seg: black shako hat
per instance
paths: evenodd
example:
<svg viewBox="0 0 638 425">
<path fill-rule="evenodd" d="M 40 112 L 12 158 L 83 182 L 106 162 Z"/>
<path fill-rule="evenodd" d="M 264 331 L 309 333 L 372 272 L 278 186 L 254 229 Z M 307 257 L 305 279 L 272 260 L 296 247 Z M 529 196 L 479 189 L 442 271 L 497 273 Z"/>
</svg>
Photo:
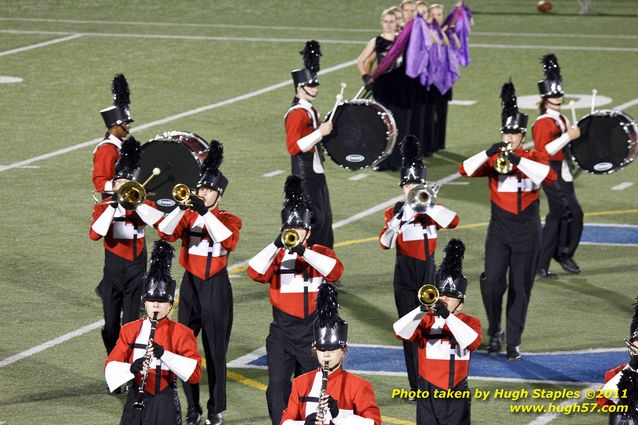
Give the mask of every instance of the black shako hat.
<svg viewBox="0 0 638 425">
<path fill-rule="evenodd" d="M 142 301 L 160 301 L 173 303 L 176 289 L 176 282 L 171 275 L 171 267 L 174 254 L 174 249 L 167 241 L 159 240 L 154 243 L 149 269 L 144 278 L 144 291 L 142 297 Z"/>
<path fill-rule="evenodd" d="M 307 229 L 311 229 L 311 213 L 310 206 L 303 187 L 303 182 L 299 176 L 291 175 L 286 178 L 284 189 L 284 198 L 283 207 L 281 212 L 282 228 L 297 227 Z"/>
<path fill-rule="evenodd" d="M 130 114 L 129 108 L 130 102 L 130 91 L 127 80 L 123 74 L 116 74 L 113 79 L 111 89 L 113 97 L 113 106 L 104 109 L 100 111 L 107 129 L 117 125 L 134 122 Z"/>
<path fill-rule="evenodd" d="M 438 289 L 440 294 L 464 300 L 468 282 L 462 273 L 462 264 L 464 256 L 465 247 L 462 241 L 458 239 L 451 239 L 445 248 L 445 257 L 442 262 L 437 273 L 436 280 Z"/>
<path fill-rule="evenodd" d="M 560 67 L 558 63 L 557 58 L 554 54 L 547 54 L 541 58 L 540 64 L 542 64 L 545 77 L 544 79 L 538 82 L 538 87 L 540 95 L 544 98 L 562 97 L 564 94 L 562 86 L 562 77 L 560 71 Z"/>
<path fill-rule="evenodd" d="M 413 135 L 410 134 L 405 137 L 400 146 L 402 158 L 402 167 L 400 171 L 401 179 L 400 186 L 410 183 L 425 184 L 426 180 L 427 172 L 422 160 L 422 155 L 419 140 Z"/>
<path fill-rule="evenodd" d="M 206 157 L 201 164 L 199 179 L 196 186 L 197 188 L 204 187 L 209 187 L 217 191 L 220 195 L 223 194 L 228 184 L 228 180 L 222 173 L 219 168 L 223 160 L 223 144 L 216 140 L 211 140 L 207 152 Z"/>
<path fill-rule="evenodd" d="M 517 100 L 514 86 L 511 80 L 503 85 L 500 93 L 501 101 L 501 105 L 502 109 L 501 120 L 502 125 L 501 130 L 502 133 L 526 133 L 527 130 L 528 116 L 518 111 Z"/>
<path fill-rule="evenodd" d="M 314 338 L 313 347 L 318 350 L 333 350 L 345 348 L 347 344 L 348 323 L 339 317 L 338 312 L 339 307 L 336 288 L 330 283 L 325 282 L 320 285 L 316 303 L 317 316 L 313 324 L 313 330 Z"/>
<path fill-rule="evenodd" d="M 312 87 L 319 86 L 319 83 L 317 74 L 320 69 L 320 57 L 322 55 L 319 42 L 315 40 L 311 40 L 306 42 L 304 49 L 299 52 L 302 55 L 304 63 L 304 67 L 299 69 L 294 70 L 291 72 L 295 89 L 298 87 L 308 86 Z"/>
<path fill-rule="evenodd" d="M 123 141 L 120 151 L 120 155 L 115 165 L 115 169 L 114 180 L 119 179 L 135 180 L 139 171 L 141 156 L 141 145 L 134 137 L 129 135 L 127 139 Z"/>
</svg>

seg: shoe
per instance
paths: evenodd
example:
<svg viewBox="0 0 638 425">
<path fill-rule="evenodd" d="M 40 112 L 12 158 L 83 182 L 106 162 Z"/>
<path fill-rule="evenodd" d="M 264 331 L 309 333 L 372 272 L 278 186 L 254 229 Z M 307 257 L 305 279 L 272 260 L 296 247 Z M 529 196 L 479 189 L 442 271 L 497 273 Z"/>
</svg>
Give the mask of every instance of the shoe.
<svg viewBox="0 0 638 425">
<path fill-rule="evenodd" d="M 558 274 L 552 272 L 547 269 L 540 269 L 537 271 L 537 275 L 539 278 L 546 279 L 554 279 L 558 278 Z"/>
<path fill-rule="evenodd" d="M 223 417 L 222 413 L 209 413 L 208 416 L 207 420 L 205 422 L 206 425 L 222 425 L 223 423 Z"/>
<path fill-rule="evenodd" d="M 565 271 L 569 273 L 576 274 L 580 273 L 581 271 L 580 267 L 576 264 L 574 260 L 571 258 L 564 257 L 559 260 L 559 262 L 562 267 Z"/>
<path fill-rule="evenodd" d="M 517 346 L 512 345 L 508 345 L 507 348 L 506 356 L 508 361 L 514 361 L 519 360 L 521 359 L 521 355 L 519 351 L 519 347 Z"/>
<path fill-rule="evenodd" d="M 489 344 L 487 350 L 488 355 L 492 357 L 497 356 L 501 350 L 501 346 L 503 338 L 503 333 L 504 332 L 500 331 L 491 336 Z"/>
<path fill-rule="evenodd" d="M 403 399 L 406 403 L 411 404 L 416 404 L 417 400 L 416 401 L 416 397 L 409 397 Z M 411 389 L 410 392 L 412 392 L 416 393 L 417 391 L 417 389 Z"/>
<path fill-rule="evenodd" d="M 187 410 L 186 421 L 187 425 L 200 425 L 202 418 L 201 414 L 202 416 L 203 409 L 199 406 L 190 406 Z"/>
</svg>

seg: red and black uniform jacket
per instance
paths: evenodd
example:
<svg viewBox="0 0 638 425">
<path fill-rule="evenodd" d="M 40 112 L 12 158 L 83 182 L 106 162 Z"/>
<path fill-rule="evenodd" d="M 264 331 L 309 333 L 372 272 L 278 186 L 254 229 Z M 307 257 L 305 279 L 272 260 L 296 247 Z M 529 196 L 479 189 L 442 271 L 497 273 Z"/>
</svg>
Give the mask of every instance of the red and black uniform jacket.
<svg viewBox="0 0 638 425">
<path fill-rule="evenodd" d="M 163 347 L 165 352 L 161 359 L 152 358 L 144 390 L 153 395 L 162 390 L 175 381 L 176 376 L 162 360 L 171 353 L 195 360 L 196 364 L 192 371 L 188 367 L 190 374 L 187 378 L 187 382 L 194 384 L 199 382 L 202 373 L 201 368 L 201 358 L 193 331 L 189 328 L 168 318 L 164 318 L 158 322 L 153 340 Z M 117 362 L 131 364 L 139 358 L 144 357 L 147 347 L 151 324 L 149 319 L 145 317 L 123 325 L 116 345 L 109 355 L 105 363 L 105 371 L 111 362 Z M 135 373 L 135 383 L 141 384 L 142 377 L 140 373 Z M 158 380 L 158 367 L 160 371 Z"/>
<path fill-rule="evenodd" d="M 601 397 L 595 399 L 599 406 L 619 404 L 620 398 L 628 398 L 628 394 L 624 394 L 623 390 L 619 389 L 618 385 L 623 374 L 622 372 L 634 374 L 634 380 L 638 378 L 637 371 L 633 369 L 627 363 L 610 370 L 605 373 L 605 384 L 599 392 L 600 392 Z M 611 395 L 611 398 L 606 397 Z"/>
<path fill-rule="evenodd" d="M 115 165 L 120 155 L 122 140 L 113 135 L 108 134 L 103 141 L 98 144 L 93 153 L 93 175 L 92 180 L 96 191 L 112 190 L 112 183 L 115 173 Z"/>
<path fill-rule="evenodd" d="M 458 214 L 453 213 L 453 218 L 444 226 L 426 214 L 419 214 L 413 215 L 409 207 L 405 206 L 401 214 L 400 223 L 400 232 L 396 239 L 395 243 L 388 243 L 388 238 L 383 237 L 389 229 L 389 223 L 397 213 L 396 207 L 388 208 L 385 212 L 385 224 L 379 236 L 379 242 L 382 249 L 392 249 L 396 243 L 396 248 L 399 254 L 411 257 L 420 260 L 425 261 L 434 254 L 437 246 L 437 238 L 438 230 L 442 228 L 447 228 L 451 229 L 457 227 L 459 220 Z M 444 207 L 441 203 L 436 205 L 440 207 Z M 427 247 L 425 242 L 427 239 Z"/>
<path fill-rule="evenodd" d="M 339 408 L 339 413 L 336 418 L 331 418 L 334 425 L 349 424 L 358 424 L 381 425 L 381 415 L 376 400 L 372 385 L 367 381 L 351 373 L 345 371 L 340 367 L 328 376 L 328 381 L 326 389 L 326 393 L 336 400 Z M 283 412 L 281 425 L 292 425 L 303 424 L 306 417 L 317 411 L 323 373 L 319 370 L 306 373 L 294 379 L 292 383 L 292 389 L 287 407 Z"/>
<path fill-rule="evenodd" d="M 145 249 L 144 230 L 146 224 L 138 215 L 134 210 L 128 210 L 118 205 L 115 212 L 112 223 L 104 239 L 104 245 L 105 249 L 120 257 L 130 261 L 133 261 L 143 254 Z M 92 225 L 102 214 L 109 206 L 108 204 L 96 204 L 93 211 L 93 218 Z M 89 231 L 90 238 L 95 241 L 99 240 L 102 236 L 94 231 L 92 226 Z M 146 200 L 144 203 L 154 208 L 157 206 L 151 201 Z M 112 198 L 108 198 L 104 201 L 107 202 Z"/>
<path fill-rule="evenodd" d="M 314 107 L 308 101 L 300 100 L 299 103 L 290 108 L 285 117 L 285 121 L 287 148 L 290 155 L 296 155 L 303 152 L 297 142 L 304 137 L 309 135 L 318 128 L 319 118 L 318 113 Z M 306 152 L 315 152 L 317 148 L 313 146 Z"/>
<path fill-rule="evenodd" d="M 557 111 L 551 110 L 547 110 L 547 112 L 537 118 L 532 128 L 535 150 L 549 154 L 546 150 L 546 145 L 561 137 L 567 137 L 566 133 L 569 123 L 566 117 Z M 562 148 L 548 158 L 551 161 L 562 161 L 565 156 Z M 570 140 L 567 138 L 565 144 Z"/>
<path fill-rule="evenodd" d="M 460 174 L 467 177 L 489 177 L 490 201 L 501 209 L 518 216 L 539 198 L 540 183 L 551 184 L 558 178 L 555 172 L 548 166 L 548 155 L 542 152 L 530 151 L 520 148 L 514 153 L 520 157 L 533 161 L 538 164 L 546 166 L 546 168 L 535 166 L 542 169 L 542 175 L 535 175 L 536 182 L 517 166 L 511 165 L 511 171 L 507 174 L 498 174 L 494 168 L 498 153 L 488 158 L 484 151 L 485 161 L 475 171 L 468 173 L 465 168 L 469 166 L 468 161 L 476 160 L 478 154 L 462 163 L 459 169 Z"/>
<path fill-rule="evenodd" d="M 200 279 L 207 280 L 227 266 L 228 253 L 236 248 L 242 223 L 240 218 L 228 212 L 216 208 L 206 214 L 212 214 L 225 226 L 231 231 L 232 235 L 221 242 L 215 242 L 210 235 L 204 222 L 204 218 L 191 209 L 186 210 L 180 221 L 177 225 L 173 233 L 169 235 L 159 231 L 160 238 L 173 242 L 181 238 L 182 242 L 179 263 L 190 273 Z"/>
<path fill-rule="evenodd" d="M 461 313 L 457 315 L 452 314 L 446 319 L 435 317 L 433 313 L 427 312 L 422 318 L 414 334 L 406 340 L 418 342 L 418 362 L 419 374 L 423 379 L 440 388 L 446 390 L 454 387 L 467 378 L 469 371 L 470 353 L 478 348 L 482 340 L 481 323 L 477 318 Z M 475 339 L 464 348 L 460 346 L 446 321 L 460 320 L 476 333 Z"/>
<path fill-rule="evenodd" d="M 263 283 L 270 283 L 270 303 L 276 308 L 290 315 L 303 319 L 313 314 L 316 308 L 316 301 L 319 286 L 323 280 L 334 282 L 340 278 L 344 270 L 342 263 L 336 256 L 334 251 L 321 245 L 316 244 L 305 249 L 310 250 L 336 260 L 334 266 L 330 272 L 324 276 L 301 257 L 284 249 L 280 249 L 267 269 L 263 274 L 258 273 L 253 267 L 249 266 L 247 270 L 248 276 L 255 281 Z"/>
</svg>

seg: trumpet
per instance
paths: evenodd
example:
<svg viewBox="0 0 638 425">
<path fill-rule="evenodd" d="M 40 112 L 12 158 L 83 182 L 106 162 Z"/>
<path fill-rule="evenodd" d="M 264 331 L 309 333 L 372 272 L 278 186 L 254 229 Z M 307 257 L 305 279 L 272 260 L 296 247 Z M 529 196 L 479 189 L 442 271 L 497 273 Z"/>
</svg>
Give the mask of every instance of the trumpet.
<svg viewBox="0 0 638 425">
<path fill-rule="evenodd" d="M 300 242 L 300 236 L 298 232 L 293 229 L 285 229 L 282 233 L 281 240 L 284 245 L 287 249 L 291 249 L 297 246 Z"/>
<path fill-rule="evenodd" d="M 419 288 L 418 292 L 417 297 L 420 303 L 424 305 L 428 310 L 432 310 L 437 302 L 439 298 L 439 292 L 436 286 L 429 284 L 425 284 Z"/>
<path fill-rule="evenodd" d="M 497 173 L 502 174 L 507 174 L 510 170 L 511 163 L 507 155 L 510 152 L 512 152 L 512 148 L 510 144 L 507 144 L 507 146 L 502 148 L 500 153 L 494 164 L 494 168 Z"/>
<path fill-rule="evenodd" d="M 203 200 L 204 198 L 200 196 L 194 194 L 191 190 L 187 185 L 182 183 L 178 183 L 173 187 L 172 191 L 172 195 L 175 201 L 180 205 L 187 207 L 194 205 L 190 201 L 191 197 L 196 197 Z"/>
<path fill-rule="evenodd" d="M 118 203 L 128 210 L 134 210 L 141 204 L 145 202 L 147 196 L 152 195 L 147 192 L 144 186 L 154 177 L 160 174 L 160 168 L 154 168 L 152 173 L 143 184 L 134 180 L 130 180 L 124 183 L 115 191 L 93 191 L 92 196 L 96 203 L 103 205 L 111 202 L 105 202 L 97 197 L 98 194 L 105 195 L 111 195 L 116 198 Z"/>
<path fill-rule="evenodd" d="M 413 210 L 418 213 L 424 213 L 427 208 L 435 204 L 439 189 L 439 187 L 435 184 L 431 185 L 425 184 L 417 184 L 407 193 L 407 205 Z"/>
</svg>

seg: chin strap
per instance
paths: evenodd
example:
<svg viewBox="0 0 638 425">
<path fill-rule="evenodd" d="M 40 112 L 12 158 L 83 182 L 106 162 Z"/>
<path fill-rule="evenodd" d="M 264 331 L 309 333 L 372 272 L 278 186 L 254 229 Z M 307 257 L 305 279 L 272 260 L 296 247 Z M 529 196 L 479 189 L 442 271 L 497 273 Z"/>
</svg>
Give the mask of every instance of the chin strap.
<svg viewBox="0 0 638 425">
<path fill-rule="evenodd" d="M 302 91 L 307 95 L 314 99 L 317 95 L 316 94 L 314 95 L 310 94 L 305 88 L 305 86 L 301 86 Z"/>
</svg>

